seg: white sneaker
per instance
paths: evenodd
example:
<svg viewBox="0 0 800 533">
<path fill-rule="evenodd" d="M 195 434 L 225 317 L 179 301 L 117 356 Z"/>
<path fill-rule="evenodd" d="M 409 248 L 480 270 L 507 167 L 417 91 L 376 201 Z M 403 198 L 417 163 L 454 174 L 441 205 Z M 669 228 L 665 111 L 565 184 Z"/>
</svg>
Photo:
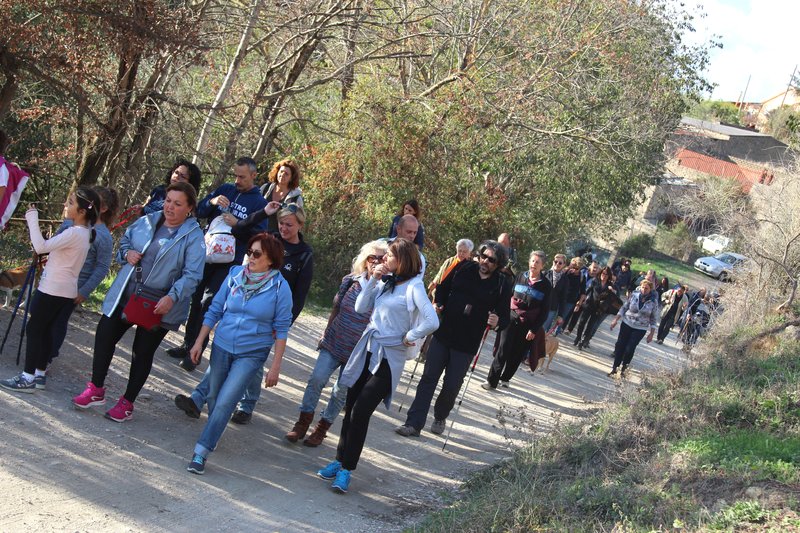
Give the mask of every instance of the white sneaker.
<svg viewBox="0 0 800 533">
<path fill-rule="evenodd" d="M 491 391 L 495 390 L 495 386 L 494 388 L 488 381 L 481 384 L 481 387 L 486 390 Z"/>
<path fill-rule="evenodd" d="M 500 381 L 500 386 L 507 389 L 509 388 L 509 382 L 507 381 Z"/>
</svg>

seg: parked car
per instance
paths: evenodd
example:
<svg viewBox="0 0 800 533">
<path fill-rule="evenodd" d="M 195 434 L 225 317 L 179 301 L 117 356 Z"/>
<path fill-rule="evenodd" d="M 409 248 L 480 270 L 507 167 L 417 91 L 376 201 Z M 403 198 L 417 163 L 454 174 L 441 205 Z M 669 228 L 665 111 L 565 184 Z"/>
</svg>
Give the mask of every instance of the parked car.
<svg viewBox="0 0 800 533">
<path fill-rule="evenodd" d="M 695 269 L 705 274 L 723 281 L 729 281 L 734 277 L 735 271 L 739 270 L 748 258 L 740 254 L 729 252 L 725 252 L 715 256 L 703 257 L 697 259 L 694 264 Z"/>
<path fill-rule="evenodd" d="M 731 242 L 729 238 L 718 234 L 713 234 L 711 235 L 698 237 L 697 241 L 703 250 L 712 254 L 718 254 L 727 248 Z"/>
</svg>

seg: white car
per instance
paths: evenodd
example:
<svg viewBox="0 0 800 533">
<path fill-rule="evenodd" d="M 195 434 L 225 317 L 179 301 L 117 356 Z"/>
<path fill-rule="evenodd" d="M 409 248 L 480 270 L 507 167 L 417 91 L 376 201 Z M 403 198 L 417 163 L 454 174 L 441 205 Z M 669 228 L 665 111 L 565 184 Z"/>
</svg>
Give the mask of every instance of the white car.
<svg viewBox="0 0 800 533">
<path fill-rule="evenodd" d="M 708 275 L 718 279 L 723 282 L 731 280 L 734 276 L 735 271 L 741 269 L 748 257 L 739 254 L 730 252 L 725 252 L 712 257 L 702 257 L 696 260 L 694 264 L 695 269 Z"/>
<path fill-rule="evenodd" d="M 730 245 L 730 238 L 717 234 L 713 234 L 708 236 L 702 236 L 697 238 L 698 243 L 704 251 L 713 254 L 717 254 L 721 252 Z"/>
</svg>

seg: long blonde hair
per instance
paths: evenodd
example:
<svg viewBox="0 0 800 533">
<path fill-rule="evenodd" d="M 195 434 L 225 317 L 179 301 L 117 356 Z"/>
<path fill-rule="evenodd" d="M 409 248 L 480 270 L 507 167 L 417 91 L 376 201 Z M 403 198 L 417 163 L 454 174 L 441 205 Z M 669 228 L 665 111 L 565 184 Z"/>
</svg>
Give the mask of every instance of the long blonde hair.
<svg viewBox="0 0 800 533">
<path fill-rule="evenodd" d="M 374 240 L 363 245 L 358 254 L 353 260 L 351 274 L 355 276 L 359 276 L 367 270 L 367 258 L 371 255 L 384 255 L 388 249 L 388 243 L 384 240 Z"/>
</svg>

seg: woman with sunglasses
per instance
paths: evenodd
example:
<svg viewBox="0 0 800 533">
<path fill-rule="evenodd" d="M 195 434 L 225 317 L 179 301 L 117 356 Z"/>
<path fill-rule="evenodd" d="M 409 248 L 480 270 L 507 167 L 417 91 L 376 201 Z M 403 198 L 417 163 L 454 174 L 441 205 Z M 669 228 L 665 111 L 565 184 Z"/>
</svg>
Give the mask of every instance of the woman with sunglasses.
<svg viewBox="0 0 800 533">
<path fill-rule="evenodd" d="M 355 311 L 364 312 L 374 305 L 369 324 L 356 345 L 341 375 L 340 382 L 349 388 L 339 442 L 335 460 L 317 472 L 318 477 L 333 481 L 331 488 L 345 494 L 349 488 L 351 473 L 356 467 L 363 449 L 371 416 L 382 401 L 388 409 L 406 361 L 407 349 L 438 328 L 439 322 L 432 304 L 427 298 L 424 285 L 419 276 L 422 264 L 417 246 L 407 239 L 399 238 L 390 245 L 383 263 L 374 268 L 373 272 L 355 303 Z"/>
<path fill-rule="evenodd" d="M 344 277 L 334 300 L 326 329 L 318 345 L 319 355 L 307 383 L 300 408 L 300 415 L 292 430 L 286 434 L 286 439 L 292 442 L 296 442 L 304 437 L 312 421 L 322 391 L 335 371 L 339 369 L 339 376 L 356 344 L 366 328 L 372 312 L 371 304 L 360 313 L 355 310 L 355 301 L 377 266 L 381 264 L 386 253 L 388 244 L 381 239 L 365 244 L 353 261 L 351 273 Z M 333 386 L 330 399 L 313 432 L 302 443 L 307 446 L 315 447 L 320 445 L 327 434 L 329 428 L 343 408 L 347 395 L 347 387 L 340 386 L 338 378 Z"/>
<path fill-rule="evenodd" d="M 203 350 L 204 341 L 216 326 L 207 376 L 209 387 L 206 400 L 208 404 L 208 420 L 195 446 L 193 457 L 186 470 L 203 475 L 208 456 L 215 448 L 245 387 L 264 365 L 274 342 L 275 352 L 270 370 L 265 382 L 267 388 L 277 384 L 291 321 L 292 295 L 289 287 L 280 272 L 284 257 L 284 249 L 279 240 L 265 232 L 251 237 L 246 253 L 250 260 L 245 266 L 233 266 L 205 315 L 201 330 L 190 352 L 193 362 L 197 363 Z"/>
<path fill-rule="evenodd" d="M 300 231 L 305 221 L 305 214 L 302 208 L 293 204 L 281 209 L 279 202 L 270 202 L 265 209 L 268 215 L 277 213 L 279 224 L 279 231 L 271 234 L 283 247 L 283 259 L 280 271 L 291 291 L 292 305 L 292 324 L 303 308 L 311 282 L 313 271 L 313 250 L 306 244 Z M 250 422 L 255 405 L 260 396 L 263 371 L 263 364 L 249 382 L 237 409 L 231 418 L 234 423 L 245 424 Z M 192 418 L 199 418 L 202 407 L 206 402 L 209 389 L 209 378 L 207 373 L 190 396 L 180 394 L 175 397 L 175 405 Z"/>
</svg>

